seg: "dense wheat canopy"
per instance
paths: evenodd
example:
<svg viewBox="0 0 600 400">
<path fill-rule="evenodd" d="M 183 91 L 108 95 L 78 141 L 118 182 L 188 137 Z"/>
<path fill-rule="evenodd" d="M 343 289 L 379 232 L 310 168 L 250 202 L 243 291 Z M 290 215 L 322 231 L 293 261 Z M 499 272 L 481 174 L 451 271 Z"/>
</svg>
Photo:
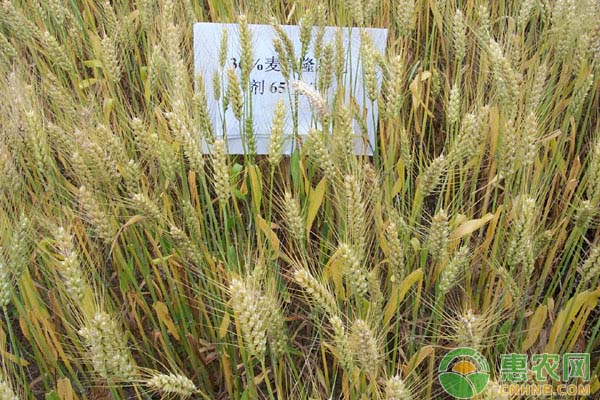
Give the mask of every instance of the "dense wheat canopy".
<svg viewBox="0 0 600 400">
<path fill-rule="evenodd" d="M 600 4 L 593 0 L 460 1 L 456 0 L 201 1 L 145 0 L 106 1 L 1 0 L 0 13 L 0 399 L 123 399 L 180 398 L 203 399 L 445 399 L 436 368 L 448 349 L 470 346 L 490 361 L 492 381 L 477 399 L 500 399 L 498 367 L 502 354 L 591 353 L 591 397 L 600 394 L 600 232 Z M 271 25 L 286 95 L 274 108 L 267 132 L 257 132 L 251 105 L 252 52 L 261 38 L 252 33 L 253 24 Z M 239 65 L 229 67 L 226 36 L 221 40 L 214 78 L 195 74 L 192 26 L 196 22 L 239 23 Z M 360 34 L 361 99 L 348 99 L 342 31 L 324 41 L 325 27 L 349 27 Z M 234 126 L 212 123 L 209 91 L 218 95 L 218 109 L 232 113 Z M 302 58 L 312 48 L 317 68 L 314 86 L 301 81 Z M 366 137 L 371 126 L 377 141 L 372 155 L 355 155 L 355 144 Z M 385 52 L 381 53 L 363 28 L 388 28 Z M 246 155 L 228 154 L 227 135 L 234 131 L 242 136 Z M 255 154 L 259 134 L 270 134 L 267 154 Z M 300 46 L 294 47 L 284 25 L 299 25 Z M 298 98 L 308 99 L 311 111 L 299 116 Z M 310 132 L 298 132 L 299 119 L 311 121 Z M 290 137 L 297 145 L 291 155 L 283 154 Z"/>
</svg>

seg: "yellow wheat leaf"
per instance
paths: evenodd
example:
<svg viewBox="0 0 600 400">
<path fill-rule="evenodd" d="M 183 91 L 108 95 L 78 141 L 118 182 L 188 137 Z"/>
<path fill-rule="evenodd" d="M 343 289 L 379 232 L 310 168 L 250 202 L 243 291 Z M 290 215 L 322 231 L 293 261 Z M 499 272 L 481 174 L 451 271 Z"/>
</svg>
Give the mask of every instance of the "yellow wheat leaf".
<svg viewBox="0 0 600 400">
<path fill-rule="evenodd" d="M 9 360 L 22 366 L 26 367 L 30 364 L 27 360 L 19 358 L 5 350 L 6 346 L 6 334 L 0 326 L 0 356 L 4 359 Z"/>
<path fill-rule="evenodd" d="M 115 104 L 115 100 L 112 98 L 108 98 L 104 100 L 103 106 L 103 110 L 105 121 L 109 122 L 110 118 L 110 115 Z"/>
<path fill-rule="evenodd" d="M 260 208 L 262 197 L 262 190 L 260 176 L 260 171 L 258 171 L 255 165 L 250 165 L 248 168 L 248 172 L 250 180 L 250 185 L 252 192 L 253 207 L 256 214 L 260 213 Z"/>
<path fill-rule="evenodd" d="M 265 234 L 270 245 L 272 250 L 275 252 L 275 257 L 278 257 L 279 253 L 280 246 L 280 242 L 276 234 L 265 220 L 260 215 L 256 215 L 256 221 L 257 225 L 261 231 Z"/>
<path fill-rule="evenodd" d="M 327 280 L 331 279 L 333 281 L 336 295 L 343 299 L 345 298 L 345 293 L 343 285 L 343 266 L 337 252 L 334 253 L 325 266 L 323 270 L 323 277 Z"/>
<path fill-rule="evenodd" d="M 600 391 L 600 382 L 598 378 L 598 376 L 593 376 L 593 379 L 592 377 L 590 385 L 591 387 L 591 393 L 594 394 L 599 391 Z"/>
<path fill-rule="evenodd" d="M 536 310 L 529 320 L 529 325 L 528 332 L 527 336 L 523 342 L 521 352 L 525 352 L 535 343 L 538 338 L 545 321 L 547 317 L 547 307 L 544 305 L 540 305 Z"/>
<path fill-rule="evenodd" d="M 95 78 L 89 78 L 91 79 L 86 79 L 79 82 L 77 86 L 78 86 L 78 88 L 82 90 L 87 88 L 97 83 L 99 80 Z"/>
<path fill-rule="evenodd" d="M 88 67 L 93 68 L 103 68 L 103 64 L 101 60 L 97 59 L 89 59 L 91 60 L 87 60 L 83 61 L 83 64 Z"/>
<path fill-rule="evenodd" d="M 399 176 L 394 184 L 394 185 L 391 192 L 392 197 L 394 197 L 398 195 L 402 189 L 404 185 L 405 181 L 405 177 L 403 176 Z"/>
<path fill-rule="evenodd" d="M 169 314 L 167 306 L 162 302 L 154 302 L 153 306 L 158 318 L 166 327 L 169 333 L 179 342 L 180 338 L 174 323 Z"/>
<path fill-rule="evenodd" d="M 60 400 L 75 400 L 78 398 L 73 391 L 71 383 L 68 378 L 62 378 L 57 380 L 57 385 L 56 389 L 58 396 Z"/>
<path fill-rule="evenodd" d="M 494 214 L 488 213 L 481 218 L 477 219 L 468 220 L 463 222 L 452 232 L 450 236 L 450 240 L 455 240 L 463 237 L 479 229 L 485 225 L 494 218 Z"/>
<path fill-rule="evenodd" d="M 422 281 L 423 277 L 423 269 L 419 268 L 407 276 L 403 281 L 400 286 L 399 291 L 399 302 L 401 303 L 408 292 L 412 287 L 416 283 Z"/>
<path fill-rule="evenodd" d="M 433 356 L 435 352 L 434 347 L 430 345 L 426 345 L 420 349 L 417 353 L 412 356 L 408 362 L 404 367 L 404 371 L 403 374 L 405 379 L 418 365 L 420 365 L 423 361 L 423 360 L 429 356 Z"/>
<path fill-rule="evenodd" d="M 230 318 L 229 313 L 225 313 L 225 314 L 221 322 L 219 329 L 219 339 L 221 339 L 225 337 L 228 331 L 230 323 Z"/>
<path fill-rule="evenodd" d="M 307 232 L 310 232 L 312 225 L 320 207 L 322 203 L 327 186 L 327 182 L 324 177 L 316 187 L 310 194 L 308 200 L 308 208 L 306 220 L 306 226 Z"/>
<path fill-rule="evenodd" d="M 415 284 L 423 279 L 423 273 L 422 269 L 417 269 L 410 274 L 398 285 L 394 285 L 390 299 L 388 302 L 384 311 L 384 320 L 385 326 L 387 326 L 408 292 Z"/>
<path fill-rule="evenodd" d="M 586 291 L 578 294 L 569 300 L 565 306 L 558 314 L 554 322 L 545 351 L 548 353 L 557 353 L 570 350 L 576 339 L 580 334 L 591 310 L 597 306 L 598 299 L 600 298 L 600 287 L 594 291 Z M 572 343 L 565 343 L 570 338 Z"/>
<path fill-rule="evenodd" d="M 423 71 L 422 73 L 418 74 L 410 84 L 409 88 L 412 95 L 413 103 L 415 105 L 421 105 L 426 107 L 424 103 L 421 95 L 422 87 L 421 82 L 423 82 L 430 78 L 432 74 L 428 71 Z"/>
</svg>

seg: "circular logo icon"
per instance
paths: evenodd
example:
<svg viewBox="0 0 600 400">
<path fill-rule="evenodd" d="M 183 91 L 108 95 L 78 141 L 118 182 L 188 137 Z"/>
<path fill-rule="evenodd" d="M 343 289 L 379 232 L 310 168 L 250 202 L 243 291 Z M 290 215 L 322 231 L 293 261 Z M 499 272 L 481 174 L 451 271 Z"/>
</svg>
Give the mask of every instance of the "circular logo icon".
<svg viewBox="0 0 600 400">
<path fill-rule="evenodd" d="M 443 389 L 452 396 L 458 399 L 470 399 L 482 393 L 488 384 L 490 377 L 490 370 L 488 362 L 483 355 L 474 349 L 465 347 L 452 350 L 443 357 L 438 368 L 438 379 Z"/>
</svg>

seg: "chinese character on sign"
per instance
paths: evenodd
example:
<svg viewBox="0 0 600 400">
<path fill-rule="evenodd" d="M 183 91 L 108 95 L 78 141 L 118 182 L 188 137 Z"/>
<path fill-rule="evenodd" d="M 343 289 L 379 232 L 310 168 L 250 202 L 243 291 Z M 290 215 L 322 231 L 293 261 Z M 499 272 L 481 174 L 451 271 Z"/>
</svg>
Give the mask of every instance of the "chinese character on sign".
<svg viewBox="0 0 600 400">
<path fill-rule="evenodd" d="M 568 381 L 572 379 L 582 378 L 585 382 L 590 380 L 590 353 L 568 353 L 563 355 L 563 380 Z"/>
<path fill-rule="evenodd" d="M 302 62 L 302 71 L 305 72 L 314 72 L 315 70 L 315 63 L 313 58 L 305 57 L 304 58 Z"/>
<path fill-rule="evenodd" d="M 265 64 L 265 72 L 269 72 L 273 71 L 276 72 L 280 72 L 280 66 L 278 58 L 274 56 L 267 58 Z"/>
<path fill-rule="evenodd" d="M 523 382 L 527 380 L 527 364 L 528 362 L 527 355 L 521 354 L 502 354 L 501 357 L 501 366 L 500 364 L 501 379 L 505 381 L 514 382 Z"/>
<path fill-rule="evenodd" d="M 557 372 L 559 366 L 560 360 L 560 356 L 557 354 L 536 354 L 532 356 L 532 365 L 531 370 L 535 373 L 536 381 L 545 381 L 549 378 L 557 381 L 561 379 Z"/>
<path fill-rule="evenodd" d="M 253 95 L 264 94 L 265 85 L 265 81 L 263 80 L 259 81 L 252 79 L 250 87 L 250 89 Z"/>
</svg>

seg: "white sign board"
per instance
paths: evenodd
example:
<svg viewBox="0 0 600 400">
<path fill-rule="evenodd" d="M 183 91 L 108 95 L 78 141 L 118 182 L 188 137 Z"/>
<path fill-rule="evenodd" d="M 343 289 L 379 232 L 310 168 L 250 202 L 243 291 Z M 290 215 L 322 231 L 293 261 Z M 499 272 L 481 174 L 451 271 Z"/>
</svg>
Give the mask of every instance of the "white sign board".
<svg viewBox="0 0 600 400">
<path fill-rule="evenodd" d="M 252 112 L 257 154 L 268 154 L 272 120 L 277 102 L 282 99 L 286 102 L 287 108 L 285 131 L 287 135 L 283 152 L 289 155 L 295 145 L 291 112 L 294 92 L 292 85 L 294 78 L 287 82 L 281 72 L 278 62 L 278 56 L 272 41 L 278 37 L 272 25 L 248 25 L 252 33 L 253 67 L 250 74 L 250 89 L 252 104 Z M 244 154 L 244 146 L 239 127 L 240 123 L 235 117 L 230 106 L 223 116 L 222 103 L 216 99 L 212 83 L 214 74 L 220 74 L 221 82 L 226 81 L 226 71 L 233 66 L 239 75 L 240 53 L 239 24 L 198 23 L 194 25 L 194 59 L 195 75 L 201 74 L 204 79 L 209 112 L 216 136 L 225 138 L 230 154 Z M 360 28 L 351 28 L 326 27 L 322 46 L 332 43 L 335 47 L 337 30 L 342 30 L 345 55 L 344 82 L 347 105 L 351 95 L 362 111 L 366 110 L 365 117 L 369 142 L 365 147 L 365 140 L 357 139 L 357 153 L 371 154 L 375 141 L 375 128 L 374 123 L 377 119 L 377 105 L 366 98 L 360 59 Z M 302 63 L 301 80 L 315 88 L 319 67 L 318 62 L 314 57 L 314 39 L 318 28 L 313 28 L 313 37 L 307 54 Z M 298 114 L 298 134 L 303 135 L 316 126 L 308 99 L 299 95 Z M 387 29 L 366 28 L 376 50 L 384 54 L 387 38 Z M 284 25 L 283 29 L 292 41 L 298 60 L 301 50 L 299 26 Z M 223 72 L 219 64 L 220 43 L 224 31 L 228 31 L 227 62 Z M 334 83 L 327 94 L 326 99 L 330 104 L 336 89 Z M 378 85 L 381 85 L 381 74 L 377 72 Z M 355 132 L 361 132 L 356 123 Z"/>
</svg>

